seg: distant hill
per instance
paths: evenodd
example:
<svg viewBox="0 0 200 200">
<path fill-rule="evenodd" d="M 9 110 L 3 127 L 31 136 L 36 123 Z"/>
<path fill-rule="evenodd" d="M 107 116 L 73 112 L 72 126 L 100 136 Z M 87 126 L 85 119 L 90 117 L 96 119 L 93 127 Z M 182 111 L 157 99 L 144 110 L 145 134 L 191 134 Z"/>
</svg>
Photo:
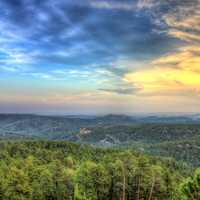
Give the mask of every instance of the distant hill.
<svg viewBox="0 0 200 200">
<path fill-rule="evenodd" d="M 81 129 L 80 133 L 72 136 L 69 140 L 79 143 L 91 144 L 95 146 L 105 147 L 128 148 L 132 148 L 142 152 L 149 153 L 149 154 L 164 157 L 172 157 L 177 160 L 186 161 L 190 166 L 200 167 L 200 125 L 196 124 L 134 124 L 136 125 L 121 126 L 117 126 L 103 127 L 93 128 Z"/>
<path fill-rule="evenodd" d="M 132 125 L 124 125 L 101 127 L 89 128 L 80 130 L 79 134 L 73 135 L 73 137 L 70 137 L 70 140 L 78 142 L 85 143 L 94 144 L 100 146 L 104 146 L 124 145 L 139 142 L 137 143 L 151 144 L 155 144 L 163 142 L 167 142 L 184 140 L 191 139 L 195 137 L 200 136 L 200 125 L 194 124 L 136 124 Z"/>
<path fill-rule="evenodd" d="M 199 115 L 183 116 L 133 116 L 119 115 L 93 116 L 51 116 L 7 114 L 0 114 L 0 139 L 4 140 L 11 139 L 15 140 L 18 139 L 37 139 L 60 140 L 66 140 L 78 143 L 102 147 L 110 147 L 131 148 L 154 155 L 172 157 L 177 158 L 175 159 L 185 161 L 194 166 L 200 166 L 200 142 L 200 119 Z"/>
<path fill-rule="evenodd" d="M 51 139 L 67 139 L 76 133 L 80 133 L 79 132 L 81 128 L 87 128 L 104 127 L 125 125 L 144 124 L 190 124 L 196 124 L 200 123 L 200 118 L 198 115 L 184 116 L 133 116 L 119 115 L 93 116 L 42 116 L 38 115 L 16 114 L 0 114 L 0 138 L 2 137 L 6 138 L 7 136 L 11 137 L 12 135 L 15 137 L 19 136 L 22 137 L 35 137 Z"/>
</svg>

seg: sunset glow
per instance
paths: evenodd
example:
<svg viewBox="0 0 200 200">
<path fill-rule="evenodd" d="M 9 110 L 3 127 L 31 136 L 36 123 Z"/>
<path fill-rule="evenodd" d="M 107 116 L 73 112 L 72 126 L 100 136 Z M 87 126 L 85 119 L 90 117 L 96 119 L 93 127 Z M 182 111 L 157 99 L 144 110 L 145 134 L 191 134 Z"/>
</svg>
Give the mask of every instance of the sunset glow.
<svg viewBox="0 0 200 200">
<path fill-rule="evenodd" d="M 184 1 L 140 0 L 128 0 L 124 1 L 116 0 L 108 0 L 100 1 L 96 0 L 76 1 L 61 0 L 55 1 L 48 0 L 43 2 L 19 0 L 15 1 L 9 0 L 0 0 L 0 112 L 8 112 L 59 113 L 63 114 L 70 113 L 95 114 L 100 113 L 177 112 L 200 111 L 200 4 L 199 0 Z M 166 109 L 166 98 L 171 105 Z"/>
</svg>

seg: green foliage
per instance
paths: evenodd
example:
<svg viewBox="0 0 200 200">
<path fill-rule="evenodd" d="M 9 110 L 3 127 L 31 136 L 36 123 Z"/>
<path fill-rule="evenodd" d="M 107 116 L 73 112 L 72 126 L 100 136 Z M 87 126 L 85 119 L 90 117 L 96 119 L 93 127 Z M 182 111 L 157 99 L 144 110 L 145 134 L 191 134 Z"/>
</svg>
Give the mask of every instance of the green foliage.
<svg viewBox="0 0 200 200">
<path fill-rule="evenodd" d="M 79 191 L 79 195 L 80 194 L 88 199 L 96 200 L 101 199 L 106 199 L 106 197 L 109 191 L 108 191 L 110 180 L 108 172 L 102 164 L 98 164 L 90 161 L 86 161 L 79 167 L 77 171 L 76 178 L 77 187 Z"/>
<path fill-rule="evenodd" d="M 200 198 L 200 169 L 197 169 L 193 176 L 184 180 L 183 181 L 180 185 L 177 190 L 176 199 L 179 200 L 199 200 Z"/>
<path fill-rule="evenodd" d="M 194 198 L 199 198 L 199 193 L 200 174 L 198 170 L 194 177 L 185 180 L 184 176 L 186 172 L 177 164 L 172 160 L 163 160 L 158 158 L 154 158 L 129 150 L 109 149 L 93 148 L 88 146 L 75 144 L 66 142 L 35 141 L 5 142 L 1 141 L 0 146 L 0 200 L 134 200 L 170 200 L 178 196 L 186 200 L 191 199 L 191 194 Z"/>
</svg>

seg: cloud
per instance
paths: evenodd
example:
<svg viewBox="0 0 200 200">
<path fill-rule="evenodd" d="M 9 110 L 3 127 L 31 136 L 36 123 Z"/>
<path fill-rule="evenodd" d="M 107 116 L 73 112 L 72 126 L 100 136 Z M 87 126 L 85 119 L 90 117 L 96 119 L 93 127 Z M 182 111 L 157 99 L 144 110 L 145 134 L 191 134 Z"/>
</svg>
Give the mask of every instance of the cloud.
<svg viewBox="0 0 200 200">
<path fill-rule="evenodd" d="M 166 23 L 164 34 L 166 33 L 168 36 L 184 42 L 174 48 L 167 53 L 163 55 L 159 56 L 151 61 L 146 68 L 140 69 L 136 69 L 131 72 L 130 71 L 125 74 L 123 80 L 128 83 L 140 88 L 137 95 L 152 96 L 177 96 L 194 97 L 199 98 L 200 92 L 200 69 L 199 71 L 200 63 L 200 28 L 199 30 L 200 14 L 199 10 L 200 6 L 200 2 L 198 0 L 194 0 L 189 2 L 186 1 L 182 2 L 177 1 L 174 5 L 169 1 L 159 4 L 160 8 L 167 5 L 172 9 L 164 13 L 159 11 L 157 13 L 157 18 L 160 14 L 160 22 L 155 22 L 159 24 Z M 154 14 L 152 19 L 153 21 L 155 16 Z"/>
<path fill-rule="evenodd" d="M 160 1 L 156 0 L 138 0 L 137 7 L 139 9 L 150 9 L 158 6 L 159 4 L 160 6 Z"/>
<path fill-rule="evenodd" d="M 161 57 L 152 61 L 151 63 L 151 67 L 146 69 L 136 71 L 136 72 L 127 73 L 124 77 L 124 80 L 137 86 L 143 89 L 140 92 L 147 95 L 150 94 L 150 95 L 154 94 L 154 96 L 159 96 L 161 93 L 167 95 L 175 95 L 184 94 L 190 96 L 190 95 L 199 96 L 200 92 L 199 87 L 200 89 L 200 72 L 199 68 L 200 64 L 200 46 L 188 46 L 186 47 L 182 47 L 177 51 Z"/>
<path fill-rule="evenodd" d="M 125 11 L 130 11 L 136 9 L 136 3 L 135 5 L 134 1 L 126 2 L 110 1 L 98 1 L 94 0 L 90 2 L 90 6 L 94 8 L 101 9 L 111 9 Z"/>
<path fill-rule="evenodd" d="M 160 1 L 150 0 L 140 0 L 130 1 L 132 0 L 125 1 L 107 0 L 97 1 L 99 0 L 91 0 L 90 2 L 90 6 L 97 9 L 117 10 L 122 11 L 137 11 L 143 9 L 150 9 L 158 6 L 159 4 L 160 6 Z"/>
<path fill-rule="evenodd" d="M 173 53 L 169 53 L 169 54 L 156 59 L 152 63 L 157 66 L 165 66 L 177 68 L 181 69 L 185 69 L 198 72 L 197 71 L 199 70 L 200 60 L 200 46 L 196 45 L 192 45 L 194 46 L 186 46 L 180 47 L 177 51 Z"/>
<path fill-rule="evenodd" d="M 107 93 L 115 93 L 119 95 L 133 95 L 139 91 L 140 89 L 141 88 L 137 88 L 132 86 L 128 86 L 124 87 L 123 86 L 116 88 L 101 88 L 98 90 L 103 91 Z"/>
<path fill-rule="evenodd" d="M 59 96 L 63 91 L 56 96 L 60 101 L 52 98 L 46 99 L 55 103 L 73 102 L 76 98 L 79 105 L 83 98 L 88 100 L 87 105 L 94 101 L 100 104 L 107 103 L 106 97 L 110 105 L 117 99 L 123 99 L 130 100 L 127 107 L 131 106 L 134 98 L 140 98 L 136 106 L 140 104 L 142 100 L 163 96 L 173 97 L 174 99 L 178 96 L 195 97 L 199 95 L 200 80 L 199 71 L 200 62 L 199 13 L 199 0 L 165 0 L 123 0 L 91 0 L 79 1 L 61 0 L 57 1 L 49 0 L 45 1 L 25 0 L 0 0 L 0 63 L 1 73 L 16 80 L 21 77 L 25 79 L 36 80 L 41 84 L 47 84 L 47 90 L 51 90 L 54 85 L 64 88 L 68 87 L 73 91 L 85 88 L 85 95 L 70 96 L 65 98 Z"/>
<path fill-rule="evenodd" d="M 114 59 L 122 55 L 128 55 L 131 57 L 145 57 L 160 52 L 160 44 L 165 43 L 166 47 L 169 42 L 164 38 L 153 34 L 151 22 L 147 14 L 140 15 L 136 12 L 121 13 L 120 8 L 125 9 L 129 9 L 136 6 L 137 2 L 129 1 L 125 2 L 119 1 L 85 1 L 82 3 L 67 1 L 62 1 L 57 2 L 51 1 L 46 1 L 39 3 L 33 0 L 27 3 L 23 0 L 16 2 L 3 0 L 0 5 L 1 9 L 0 23 L 2 24 L 1 30 L 3 30 L 4 35 L 0 36 L 0 40 L 6 37 L 7 40 L 10 40 L 10 50 L 15 46 L 22 46 L 26 52 L 31 51 L 39 51 L 39 53 L 33 57 L 37 62 L 51 62 L 63 64 L 65 63 L 84 64 L 91 64 L 97 60 L 103 60 Z M 103 9 L 97 11 L 90 4 L 94 5 L 95 3 L 105 5 L 114 6 L 118 11 L 110 10 L 109 12 Z M 70 56 L 57 55 L 58 51 L 65 51 Z M 146 45 L 151 47 L 151 52 L 147 51 Z M 152 39 L 157 41 L 155 46 L 152 42 Z M 112 45 L 112 49 L 108 48 Z M 4 39 L 4 44 L 7 42 Z"/>
<path fill-rule="evenodd" d="M 172 11 L 164 15 L 164 20 L 166 24 L 167 24 L 169 28 L 168 33 L 169 35 L 187 42 L 200 42 L 200 35 L 199 37 L 200 31 L 200 11 L 199 13 L 200 7 L 200 1 L 198 0 L 193 0 L 191 1 L 184 1 L 174 8 L 176 9 L 172 9 Z"/>
<path fill-rule="evenodd" d="M 173 29 L 172 29 L 168 31 L 168 34 L 174 37 L 187 42 L 196 42 L 200 43 L 200 37 L 199 33 L 191 32 L 184 31 Z"/>
</svg>

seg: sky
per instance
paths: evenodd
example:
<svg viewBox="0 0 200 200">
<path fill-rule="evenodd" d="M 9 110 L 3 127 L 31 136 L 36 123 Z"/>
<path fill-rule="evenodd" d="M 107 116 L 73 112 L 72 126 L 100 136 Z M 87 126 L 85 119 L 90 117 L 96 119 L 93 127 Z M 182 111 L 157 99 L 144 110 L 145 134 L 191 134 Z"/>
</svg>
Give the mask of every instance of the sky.
<svg viewBox="0 0 200 200">
<path fill-rule="evenodd" d="M 200 112 L 200 0 L 63 0 L 0 0 L 0 112 L 5 113 L 82 114 L 105 114 L 109 113 L 118 114 L 181 112 Z"/>
</svg>

